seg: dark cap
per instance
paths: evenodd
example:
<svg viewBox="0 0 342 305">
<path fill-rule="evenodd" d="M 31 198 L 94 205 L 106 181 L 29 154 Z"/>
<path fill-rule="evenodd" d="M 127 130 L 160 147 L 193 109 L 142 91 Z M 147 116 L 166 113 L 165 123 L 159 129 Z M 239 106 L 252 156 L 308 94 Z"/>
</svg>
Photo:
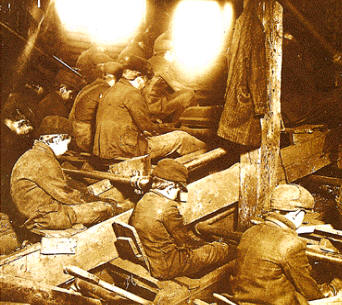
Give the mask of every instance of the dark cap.
<svg viewBox="0 0 342 305">
<path fill-rule="evenodd" d="M 156 167 L 154 168 L 152 172 L 152 176 L 158 177 L 165 180 L 176 182 L 180 184 L 186 189 L 186 185 L 188 176 L 188 171 L 186 167 L 180 163 L 174 160 L 175 159 L 165 158 L 167 159 L 163 159 L 158 162 Z"/>
<path fill-rule="evenodd" d="M 71 136 L 73 136 L 73 129 L 72 122 L 68 119 L 67 118 L 55 115 L 51 115 L 53 116 L 46 116 L 42 121 L 37 131 L 37 137 L 41 135 L 54 134 L 67 134 Z"/>
<path fill-rule="evenodd" d="M 102 72 L 107 73 L 114 75 L 117 79 L 121 77 L 123 69 L 124 68 L 123 65 L 117 62 L 112 61 L 112 62 L 101 63 L 96 66 L 102 71 Z"/>
<path fill-rule="evenodd" d="M 152 78 L 153 75 L 153 71 L 152 66 L 149 62 L 149 61 L 144 58 L 138 56 L 132 55 L 128 56 L 126 56 L 121 59 L 120 62 L 124 67 L 124 69 L 128 69 L 138 71 L 145 75 L 149 78 Z"/>
</svg>

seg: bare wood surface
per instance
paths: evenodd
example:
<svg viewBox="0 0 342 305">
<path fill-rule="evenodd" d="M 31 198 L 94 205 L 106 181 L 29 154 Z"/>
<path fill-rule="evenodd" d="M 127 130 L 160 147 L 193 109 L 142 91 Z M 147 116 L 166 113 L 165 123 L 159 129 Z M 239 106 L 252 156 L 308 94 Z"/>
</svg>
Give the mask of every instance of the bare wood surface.
<svg viewBox="0 0 342 305">
<path fill-rule="evenodd" d="M 130 184 L 130 180 L 131 181 L 129 177 L 124 177 L 112 174 L 107 172 L 98 171 L 92 170 L 94 171 L 76 170 L 72 169 L 62 168 L 64 173 L 65 173 L 69 175 L 83 177 L 92 178 L 96 179 L 101 180 L 107 179 L 115 183 L 119 183 Z"/>
<path fill-rule="evenodd" d="M 0 260 L 0 274 L 17 276 L 51 285 L 59 285 L 72 278 L 72 276 L 63 273 L 63 266 L 67 264 L 73 264 L 88 270 L 104 264 L 118 256 L 117 251 L 114 244 L 115 240 L 115 236 L 113 230 L 112 225 L 116 218 L 121 219 L 127 214 L 123 213 L 91 227 L 84 231 L 74 235 L 72 238 L 76 240 L 77 245 L 74 254 L 45 255 L 40 253 L 41 246 L 40 242 L 27 247 L 27 248 L 4 259 Z"/>
<path fill-rule="evenodd" d="M 227 154 L 228 153 L 224 148 L 220 148 L 220 147 L 200 155 L 197 158 L 183 164 L 187 167 L 188 170 L 191 171 L 197 168 L 202 167 L 209 163 L 210 162 L 219 158 Z"/>
<path fill-rule="evenodd" d="M 266 53 L 268 69 L 265 73 L 267 73 L 267 91 L 269 111 L 261 120 L 262 136 L 260 151 L 253 151 L 241 156 L 240 188 L 239 209 L 239 227 L 242 231 L 250 225 L 250 218 L 264 209 L 268 208 L 271 190 L 276 186 L 277 180 L 277 167 L 279 155 L 280 143 L 280 129 L 281 125 L 280 104 L 281 73 L 282 57 L 282 21 L 283 15 L 282 8 L 277 1 L 265 1 L 265 11 L 263 11 L 262 16 L 266 34 Z"/>
<path fill-rule="evenodd" d="M 332 177 L 317 175 L 314 174 L 307 177 L 307 179 L 308 181 L 321 184 L 328 184 L 336 186 L 342 186 L 342 179 L 340 178 Z"/>
<path fill-rule="evenodd" d="M 341 131 L 340 127 L 339 129 L 329 130 L 324 133 L 316 135 L 317 134 L 312 134 L 312 138 L 308 141 L 282 148 L 280 152 L 280 157 L 278 165 L 278 178 L 279 182 L 292 182 L 307 175 L 311 174 L 335 161 L 338 143 L 336 143 L 336 137 Z"/>
<path fill-rule="evenodd" d="M 249 178 L 253 180 L 255 175 L 261 175 L 256 171 L 260 165 L 258 160 L 260 160 L 260 150 L 254 150 L 244 155 L 243 158 L 250 158 L 246 162 L 249 166 L 240 166 L 241 162 L 235 164 L 229 168 L 219 172 L 211 174 L 188 185 L 189 192 L 187 203 L 180 205 L 180 210 L 185 220 L 185 223 L 190 223 L 199 219 L 222 208 L 227 207 L 239 200 L 239 182 L 240 177 L 246 175 L 245 171 L 249 171 Z M 311 174 L 333 162 L 337 143 L 330 139 L 331 135 L 338 134 L 341 130 L 330 130 L 329 132 L 322 134 L 313 133 L 311 139 L 305 142 L 285 147 L 280 150 L 280 157 L 278 157 L 276 181 L 276 184 L 296 181 L 297 180 Z M 255 186 L 244 177 L 246 188 L 251 188 Z M 250 192 L 254 197 L 258 196 L 258 191 Z M 195 160 L 188 163 L 197 162 L 197 155 Z M 247 216 L 248 211 L 243 210 Z M 327 143 L 333 143 L 333 145 L 327 145 Z M 256 163 L 253 166 L 252 162 Z"/>
<path fill-rule="evenodd" d="M 106 289 L 94 284 L 92 284 L 84 280 L 78 278 L 76 279 L 75 280 L 75 285 L 77 288 L 83 295 L 96 298 L 107 301 L 111 301 L 119 303 L 119 301 L 127 300 L 118 296 L 116 293 L 109 291 Z"/>
<path fill-rule="evenodd" d="M 185 223 L 188 224 L 203 217 L 230 205 L 238 201 L 239 193 L 239 163 L 237 163 L 227 169 L 207 176 L 188 185 L 188 198 L 187 202 L 179 206 L 180 213 L 182 214 Z"/>
<path fill-rule="evenodd" d="M 69 274 L 70 274 L 78 278 L 80 278 L 97 285 L 108 290 L 126 298 L 139 304 L 152 304 L 152 302 L 132 293 L 114 285 L 102 280 L 98 277 L 97 276 L 86 271 L 76 266 L 65 266 L 64 270 Z"/>
<path fill-rule="evenodd" d="M 132 279 L 137 278 L 145 282 L 153 287 L 158 288 L 160 287 L 159 282 L 159 280 L 151 276 L 148 270 L 139 264 L 136 264 L 128 260 L 123 259 L 119 257 L 109 262 L 108 261 L 108 265 L 112 266 L 112 268 L 124 269 L 125 271 L 130 273 L 133 277 L 134 278 Z"/>
<path fill-rule="evenodd" d="M 179 162 L 185 165 L 187 163 L 191 161 L 196 160 L 198 156 L 202 154 L 207 152 L 209 150 L 205 149 L 201 149 L 201 150 L 196 151 L 182 156 L 175 159 Z"/>
<path fill-rule="evenodd" d="M 65 289 L 53 286 L 23 278 L 10 275 L 0 274 L 0 291 L 1 289 L 0 297 L 2 301 L 9 301 L 26 302 L 30 304 L 53 305 L 61 305 L 59 304 L 68 305 L 80 304 L 89 305 L 98 305 L 102 304 L 99 300 L 82 296 L 81 294 Z"/>
</svg>

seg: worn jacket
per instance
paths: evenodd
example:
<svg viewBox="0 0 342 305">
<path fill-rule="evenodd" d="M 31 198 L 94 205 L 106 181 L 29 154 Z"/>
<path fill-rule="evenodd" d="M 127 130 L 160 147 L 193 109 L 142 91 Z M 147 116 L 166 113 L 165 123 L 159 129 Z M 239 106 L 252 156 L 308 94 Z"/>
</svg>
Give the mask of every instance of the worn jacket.
<svg viewBox="0 0 342 305">
<path fill-rule="evenodd" d="M 184 224 L 183 218 L 179 212 L 176 201 L 171 200 L 156 192 L 150 191 L 144 195 L 142 199 L 137 204 L 130 218 L 129 223 L 135 227 L 140 238 L 149 261 L 152 275 L 161 279 L 168 279 L 183 275 L 190 275 L 217 264 L 222 264 L 228 260 L 228 246 L 215 242 L 205 244 L 203 240 L 199 238 L 187 227 Z"/>
<path fill-rule="evenodd" d="M 322 298 L 323 296 L 318 287 L 316 282 L 310 275 L 311 267 L 309 263 L 305 252 L 306 244 L 298 236 L 292 223 L 283 216 L 276 213 L 272 213 L 267 217 L 265 222 L 248 229 L 243 235 L 238 248 L 235 273 L 231 282 L 233 294 L 239 304 L 250 305 L 254 304 L 285 305 L 308 304 L 306 300 L 310 300 Z"/>
<path fill-rule="evenodd" d="M 103 101 L 99 104 L 96 117 L 96 128 L 94 142 L 93 153 L 100 158 L 109 159 L 120 157 L 132 157 L 141 155 L 147 153 L 147 142 L 142 132 L 147 131 L 153 134 L 157 133 L 158 127 L 150 119 L 146 102 L 139 90 L 135 88 L 125 79 L 119 79 L 121 80 L 108 90 Z"/>
<path fill-rule="evenodd" d="M 60 165 L 53 152 L 48 145 L 41 142 L 36 142 L 33 147 L 22 155 L 18 160 L 13 169 L 11 177 L 11 194 L 13 201 L 22 217 L 25 224 L 26 228 L 61 229 L 69 228 L 76 223 L 88 225 L 94 224 L 113 216 L 122 210 L 116 208 L 115 204 L 101 201 L 92 201 L 96 198 L 86 196 L 78 191 L 69 187 Z"/>
<path fill-rule="evenodd" d="M 95 125 L 96 113 L 99 102 L 103 100 L 105 93 L 110 87 L 106 81 L 102 79 L 98 79 L 84 87 L 78 94 L 75 99 L 73 106 L 69 115 L 69 119 L 73 122 L 73 131 L 75 138 L 77 146 L 83 150 L 90 151 L 92 148 Z"/>
<path fill-rule="evenodd" d="M 218 135 L 227 140 L 244 145 L 259 146 L 261 142 L 261 131 L 260 116 L 263 116 L 268 111 L 267 96 L 266 65 L 265 42 L 265 34 L 262 24 L 257 15 L 259 1 L 249 1 L 246 7 L 236 22 L 234 27 L 234 31 L 228 54 L 228 75 L 226 87 L 225 104 L 221 117 L 218 130 Z"/>
<path fill-rule="evenodd" d="M 183 219 L 179 212 L 176 201 L 171 200 L 157 193 L 152 192 L 148 192 L 138 203 L 133 212 L 129 221 L 136 229 L 142 243 L 150 264 L 152 274 L 157 276 L 168 277 L 172 268 L 176 269 L 185 261 L 178 261 L 176 266 L 173 259 L 175 252 L 190 246 L 193 241 L 194 241 L 189 232 L 184 225 Z"/>
<path fill-rule="evenodd" d="M 13 201 L 21 215 L 26 219 L 36 216 L 40 212 L 48 213 L 49 212 L 56 212 L 60 211 L 60 205 L 76 205 L 84 203 L 82 199 L 79 191 L 70 188 L 67 183 L 61 167 L 52 150 L 45 144 L 41 142 L 36 142 L 33 147 L 22 155 L 18 160 L 13 169 L 11 177 L 11 194 Z M 76 221 L 76 219 L 70 219 L 70 222 Z"/>
</svg>

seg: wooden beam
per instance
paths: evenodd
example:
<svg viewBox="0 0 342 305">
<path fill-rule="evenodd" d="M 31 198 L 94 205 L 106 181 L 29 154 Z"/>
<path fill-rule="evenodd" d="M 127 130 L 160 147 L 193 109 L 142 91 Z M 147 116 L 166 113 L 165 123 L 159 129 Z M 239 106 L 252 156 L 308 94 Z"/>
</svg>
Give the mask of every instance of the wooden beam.
<svg viewBox="0 0 342 305">
<path fill-rule="evenodd" d="M 71 265 L 76 265 L 84 269 L 89 270 L 108 262 L 118 256 L 114 243 L 115 237 L 112 226 L 113 222 L 117 219 L 121 219 L 125 213 L 123 213 L 91 227 L 84 231 L 76 234 L 70 237 L 76 241 L 76 245 L 75 254 L 65 254 L 45 255 L 41 253 L 41 243 L 34 244 L 12 255 L 0 260 L 0 274 L 16 276 L 51 285 L 60 285 L 73 277 L 64 273 L 63 268 L 66 264 Z"/>
<path fill-rule="evenodd" d="M 278 172 L 277 174 L 279 183 L 287 183 L 292 182 L 307 175 L 311 174 L 324 167 L 336 161 L 337 156 L 336 155 L 338 148 L 338 143 L 336 143 L 340 133 L 342 132 L 342 128 L 335 128 L 337 129 L 328 130 L 323 133 L 313 133 L 311 139 L 307 139 L 307 141 L 286 147 L 281 149 L 280 154 L 280 158 L 278 161 Z"/>
<path fill-rule="evenodd" d="M 342 178 L 331 177 L 318 175 L 311 175 L 307 177 L 307 180 L 314 183 L 321 184 L 327 184 L 337 186 L 342 186 Z"/>
<path fill-rule="evenodd" d="M 336 64 L 341 65 L 342 65 L 342 53 L 337 50 L 330 42 L 326 40 L 324 36 L 320 34 L 304 15 L 300 12 L 292 2 L 296 3 L 294 1 L 282 0 L 278 0 L 284 7 L 286 9 L 298 20 L 301 24 L 316 40 L 320 45 L 331 57 Z"/>
<path fill-rule="evenodd" d="M 283 30 L 282 25 L 283 12 L 281 7 L 277 1 L 263 1 L 261 17 L 262 18 L 266 34 L 266 56 L 268 65 L 267 76 L 267 91 L 269 111 L 261 120 L 262 132 L 262 137 L 260 149 L 242 155 L 241 158 L 239 212 L 239 229 L 243 230 L 250 225 L 250 218 L 268 208 L 271 190 L 276 186 L 277 180 L 277 169 L 280 145 L 280 130 L 281 126 L 280 103 L 281 74 L 282 56 L 282 34 Z"/>
<path fill-rule="evenodd" d="M 237 163 L 226 169 L 209 175 L 191 183 L 188 186 L 188 202 L 179 206 L 179 208 L 187 224 L 203 218 L 223 208 L 227 208 L 235 203 L 239 200 L 240 189 L 240 179 L 243 178 L 244 182 L 245 191 L 250 192 L 248 197 L 251 201 L 258 196 L 258 184 L 254 182 L 260 173 L 261 150 L 257 149 L 247 153 L 243 157 L 246 164 Z M 279 153 L 276 167 L 275 184 L 294 182 L 299 179 L 311 174 L 335 161 L 337 145 L 335 138 L 342 132 L 341 128 L 335 130 L 330 130 L 323 134 L 319 133 L 314 133 L 304 142 L 282 148 Z M 254 206 L 252 205 L 241 212 L 248 217 L 256 211 Z M 196 161 L 190 160 L 188 164 L 191 164 Z"/>
<path fill-rule="evenodd" d="M 239 162 L 229 168 L 219 172 L 211 174 L 188 185 L 188 198 L 187 202 L 179 206 L 179 210 L 183 217 L 186 224 L 190 223 L 217 211 L 218 211 L 222 208 L 231 206 L 234 210 L 239 197 Z M 233 231 L 234 221 L 232 221 L 231 228 Z"/>
<path fill-rule="evenodd" d="M 69 305 L 79 304 L 90 305 L 100 305 L 102 304 L 100 300 L 82 296 L 81 294 L 73 291 L 53 286 L 23 278 L 17 277 L 10 275 L 6 275 L 0 274 L 0 286 L 1 294 L 0 296 L 2 301 L 7 301 L 26 302 L 30 304 L 53 305 L 58 305 L 62 304 Z M 43 273 L 46 270 L 42 270 Z"/>
</svg>

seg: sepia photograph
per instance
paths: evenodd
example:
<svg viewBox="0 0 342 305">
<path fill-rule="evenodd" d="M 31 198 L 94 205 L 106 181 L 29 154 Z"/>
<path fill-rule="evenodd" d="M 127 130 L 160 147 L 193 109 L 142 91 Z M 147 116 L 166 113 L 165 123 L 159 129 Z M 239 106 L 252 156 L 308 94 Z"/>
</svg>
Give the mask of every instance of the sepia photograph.
<svg viewBox="0 0 342 305">
<path fill-rule="evenodd" d="M 342 305 L 342 0 L 5 0 L 0 0 L 1 176 L 0 233 L 0 305 L 260 305 Z"/>
</svg>

